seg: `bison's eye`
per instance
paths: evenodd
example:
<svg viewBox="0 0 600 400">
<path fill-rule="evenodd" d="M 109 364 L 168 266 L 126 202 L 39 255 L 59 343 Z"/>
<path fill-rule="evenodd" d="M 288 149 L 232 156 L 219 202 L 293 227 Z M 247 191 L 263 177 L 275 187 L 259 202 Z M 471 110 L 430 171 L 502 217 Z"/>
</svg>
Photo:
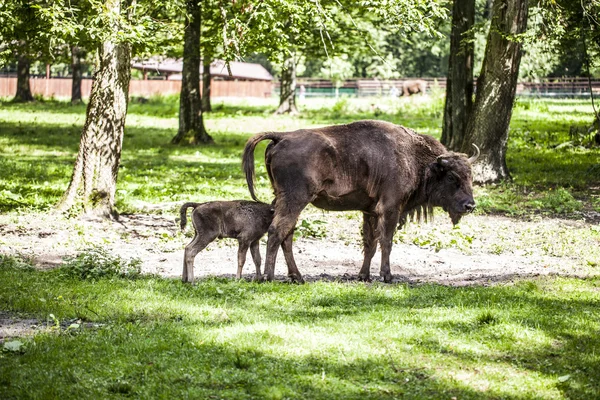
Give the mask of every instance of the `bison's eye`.
<svg viewBox="0 0 600 400">
<path fill-rule="evenodd" d="M 446 178 L 449 183 L 456 183 L 457 181 L 456 177 L 452 174 L 448 174 Z"/>
</svg>

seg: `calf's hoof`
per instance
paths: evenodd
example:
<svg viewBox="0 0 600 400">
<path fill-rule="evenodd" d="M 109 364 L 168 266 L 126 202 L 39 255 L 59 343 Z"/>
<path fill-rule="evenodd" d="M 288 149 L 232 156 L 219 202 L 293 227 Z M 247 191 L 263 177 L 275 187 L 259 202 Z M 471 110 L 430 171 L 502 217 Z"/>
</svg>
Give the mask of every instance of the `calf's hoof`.
<svg viewBox="0 0 600 400">
<path fill-rule="evenodd" d="M 367 282 L 371 282 L 371 280 L 370 275 L 366 274 L 359 274 L 357 278 L 360 281 Z"/>
<path fill-rule="evenodd" d="M 384 279 L 384 283 L 392 283 L 393 279 L 393 276 L 390 272 L 389 274 L 386 274 L 382 275 L 383 279 Z"/>
</svg>

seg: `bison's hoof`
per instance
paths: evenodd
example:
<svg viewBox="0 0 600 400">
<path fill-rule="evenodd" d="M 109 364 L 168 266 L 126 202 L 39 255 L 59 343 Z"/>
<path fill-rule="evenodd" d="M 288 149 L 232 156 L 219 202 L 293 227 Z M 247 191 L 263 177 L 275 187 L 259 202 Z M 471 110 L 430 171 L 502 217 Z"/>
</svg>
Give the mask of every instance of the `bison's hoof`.
<svg viewBox="0 0 600 400">
<path fill-rule="evenodd" d="M 393 279 L 393 275 L 391 274 L 384 274 L 386 275 L 382 275 L 383 279 L 384 279 L 384 283 L 392 283 Z"/>
<path fill-rule="evenodd" d="M 293 274 L 291 274 L 288 276 L 291 281 L 291 282 L 299 284 L 304 284 L 305 282 L 301 275 Z"/>
<path fill-rule="evenodd" d="M 363 274 L 359 274 L 358 276 L 358 280 L 360 281 L 367 282 L 371 282 L 371 280 L 370 275 Z"/>
<path fill-rule="evenodd" d="M 251 279 L 255 282 L 261 282 L 263 279 L 262 275 L 258 274 L 256 275 Z"/>
</svg>

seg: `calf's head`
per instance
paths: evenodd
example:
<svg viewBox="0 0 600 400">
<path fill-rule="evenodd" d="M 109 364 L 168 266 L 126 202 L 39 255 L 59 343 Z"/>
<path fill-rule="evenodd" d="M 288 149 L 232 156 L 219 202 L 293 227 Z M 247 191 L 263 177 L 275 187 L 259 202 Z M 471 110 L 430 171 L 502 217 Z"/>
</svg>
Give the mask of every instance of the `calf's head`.
<svg viewBox="0 0 600 400">
<path fill-rule="evenodd" d="M 443 208 L 450 216 L 453 224 L 457 224 L 463 215 L 472 212 L 475 208 L 475 202 L 473 198 L 471 164 L 476 160 L 479 155 L 479 149 L 474 145 L 476 149 L 476 154 L 469 158 L 464 154 L 449 152 L 441 155 L 437 157 L 436 161 L 429 165 L 429 178 L 427 184 L 428 202 L 433 206 L 438 206 Z"/>
</svg>

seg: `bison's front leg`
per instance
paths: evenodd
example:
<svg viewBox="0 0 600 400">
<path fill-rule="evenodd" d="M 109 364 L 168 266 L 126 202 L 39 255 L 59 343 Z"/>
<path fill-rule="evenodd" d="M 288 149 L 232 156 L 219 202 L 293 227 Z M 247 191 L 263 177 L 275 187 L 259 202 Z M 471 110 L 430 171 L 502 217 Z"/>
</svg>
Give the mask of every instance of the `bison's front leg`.
<svg viewBox="0 0 600 400">
<path fill-rule="evenodd" d="M 376 237 L 376 231 L 377 217 L 374 215 L 363 213 L 363 223 L 362 230 L 364 259 L 363 264 L 357 278 L 361 281 L 370 281 L 370 267 L 372 259 L 376 251 L 377 242 Z"/>
<path fill-rule="evenodd" d="M 393 210 L 385 213 L 379 217 L 378 226 L 380 234 L 379 240 L 381 248 L 381 265 L 380 276 L 383 277 L 385 283 L 391 283 L 393 278 L 390 269 L 390 264 L 389 260 L 392 247 L 393 237 L 397 226 L 399 214 L 398 211 Z"/>
</svg>

